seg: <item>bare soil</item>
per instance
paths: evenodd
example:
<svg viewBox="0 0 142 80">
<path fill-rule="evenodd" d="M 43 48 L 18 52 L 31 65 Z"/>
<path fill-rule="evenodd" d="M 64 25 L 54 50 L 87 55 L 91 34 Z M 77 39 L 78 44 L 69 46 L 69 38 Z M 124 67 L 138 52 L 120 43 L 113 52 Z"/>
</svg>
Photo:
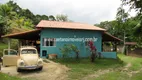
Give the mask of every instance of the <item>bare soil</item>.
<svg viewBox="0 0 142 80">
<path fill-rule="evenodd" d="M 19 73 L 16 71 L 16 66 L 4 67 L 3 66 L 1 72 L 11 75 L 16 76 L 23 78 L 30 78 L 36 80 L 66 80 L 67 76 L 66 72 L 70 69 L 68 68 L 64 65 L 62 65 L 58 63 L 53 62 L 49 60 L 46 60 L 50 63 L 44 63 L 43 68 L 43 70 L 42 71 L 34 70 L 23 71 Z"/>
</svg>

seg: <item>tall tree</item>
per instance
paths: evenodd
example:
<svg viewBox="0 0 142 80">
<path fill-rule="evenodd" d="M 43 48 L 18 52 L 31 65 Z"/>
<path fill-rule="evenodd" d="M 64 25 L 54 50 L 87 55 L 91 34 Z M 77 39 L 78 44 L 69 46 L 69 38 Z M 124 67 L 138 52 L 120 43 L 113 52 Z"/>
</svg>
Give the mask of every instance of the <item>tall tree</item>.
<svg viewBox="0 0 142 80">
<path fill-rule="evenodd" d="M 1 4 L 0 7 L 0 15 L 4 17 L 8 17 L 11 16 L 12 8 L 6 4 Z"/>
<path fill-rule="evenodd" d="M 142 0 L 120 0 L 122 1 L 122 5 L 129 5 L 130 7 L 130 9 L 135 9 L 140 12 L 142 12 Z"/>
<path fill-rule="evenodd" d="M 61 21 L 66 22 L 64 21 L 69 21 L 68 18 L 68 16 L 67 15 L 59 14 L 57 16 L 56 14 L 56 19 L 57 21 Z"/>
<path fill-rule="evenodd" d="M 19 7 L 19 5 L 16 5 L 18 4 L 12 1 L 8 1 L 10 2 L 7 2 L 7 6 L 8 4 L 12 9 L 12 11 L 16 12 L 18 14 L 22 13 L 22 8 Z"/>
<path fill-rule="evenodd" d="M 49 18 L 50 21 L 56 21 L 55 17 L 52 15 L 50 15 Z"/>
<path fill-rule="evenodd" d="M 129 5 L 130 7 L 130 9 L 134 9 L 138 12 L 138 16 L 139 22 L 138 21 L 137 25 L 134 30 L 135 30 L 135 33 L 139 40 L 141 41 L 142 37 L 141 35 L 142 33 L 142 0 L 122 0 L 122 5 Z"/>
<path fill-rule="evenodd" d="M 0 15 L 0 38 L 2 34 L 3 35 L 6 34 L 6 33 L 8 29 L 8 27 L 6 25 L 7 23 L 4 17 Z"/>
</svg>

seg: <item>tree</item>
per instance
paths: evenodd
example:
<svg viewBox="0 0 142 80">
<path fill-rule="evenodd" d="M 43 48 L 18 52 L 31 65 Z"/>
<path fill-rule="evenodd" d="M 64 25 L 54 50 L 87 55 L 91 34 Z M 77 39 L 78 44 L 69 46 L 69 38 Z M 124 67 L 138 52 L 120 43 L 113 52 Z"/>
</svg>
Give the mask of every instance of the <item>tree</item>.
<svg viewBox="0 0 142 80">
<path fill-rule="evenodd" d="M 6 34 L 6 33 L 8 29 L 7 25 L 6 27 L 6 22 L 5 18 L 0 15 L 0 38 L 2 34 L 3 35 Z"/>
<path fill-rule="evenodd" d="M 52 15 L 50 15 L 49 18 L 50 21 L 56 21 L 55 17 Z"/>
<path fill-rule="evenodd" d="M 130 9 L 135 9 L 138 13 L 139 17 L 138 15 L 139 23 L 138 21 L 137 25 L 134 30 L 135 30 L 135 35 L 136 33 L 137 37 L 141 42 L 142 36 L 141 38 L 142 28 L 142 0 L 122 0 L 122 5 L 129 5 L 130 7 Z"/>
<path fill-rule="evenodd" d="M 11 16 L 12 8 L 6 4 L 2 4 L 1 6 L 0 4 L 0 15 L 6 18 Z"/>
<path fill-rule="evenodd" d="M 77 47 L 78 46 L 73 45 L 75 44 L 70 44 L 70 46 L 73 52 L 75 52 L 76 55 L 76 59 L 79 59 L 79 51 Z"/>
<path fill-rule="evenodd" d="M 13 1 L 9 1 L 8 3 L 7 1 L 7 6 L 8 4 L 11 8 L 12 6 L 12 11 L 16 12 L 18 14 L 22 13 L 22 8 L 18 7 L 20 6 L 16 4 L 18 3 L 14 3 Z"/>
<path fill-rule="evenodd" d="M 57 21 L 61 21 L 64 22 L 69 21 L 68 18 L 68 16 L 67 15 L 59 14 L 57 16 L 56 14 L 56 19 Z"/>
<path fill-rule="evenodd" d="M 65 45 L 61 48 L 60 49 L 61 52 L 63 56 L 63 58 L 67 58 L 69 54 L 71 54 L 72 49 L 71 48 L 69 44 L 63 44 Z"/>
<path fill-rule="evenodd" d="M 120 0 L 122 1 L 122 5 L 129 5 L 130 7 L 130 9 L 135 9 L 141 13 L 142 11 L 142 0 Z"/>
</svg>

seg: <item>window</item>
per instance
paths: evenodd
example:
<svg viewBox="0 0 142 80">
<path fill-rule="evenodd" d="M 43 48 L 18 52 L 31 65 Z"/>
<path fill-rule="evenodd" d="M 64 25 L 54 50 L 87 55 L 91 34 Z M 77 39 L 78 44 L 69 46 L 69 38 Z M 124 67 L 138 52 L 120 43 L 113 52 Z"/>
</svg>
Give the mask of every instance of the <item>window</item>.
<svg viewBox="0 0 142 80">
<path fill-rule="evenodd" d="M 43 46 L 55 46 L 55 38 L 43 38 Z"/>
<path fill-rule="evenodd" d="M 36 50 L 34 49 L 23 49 L 21 53 L 22 54 L 36 54 Z"/>
</svg>

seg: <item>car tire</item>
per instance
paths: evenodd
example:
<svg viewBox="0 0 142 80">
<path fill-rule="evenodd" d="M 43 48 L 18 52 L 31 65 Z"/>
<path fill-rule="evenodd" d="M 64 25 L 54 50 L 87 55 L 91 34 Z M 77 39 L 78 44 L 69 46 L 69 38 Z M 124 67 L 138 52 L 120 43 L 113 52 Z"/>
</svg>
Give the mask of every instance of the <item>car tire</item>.
<svg viewBox="0 0 142 80">
<path fill-rule="evenodd" d="M 2 64 L 3 67 L 8 67 L 6 65 Z"/>
<path fill-rule="evenodd" d="M 21 69 L 17 68 L 17 72 L 21 72 Z"/>
<path fill-rule="evenodd" d="M 41 71 L 43 67 L 41 67 L 37 69 L 39 70 L 40 71 Z"/>
</svg>

